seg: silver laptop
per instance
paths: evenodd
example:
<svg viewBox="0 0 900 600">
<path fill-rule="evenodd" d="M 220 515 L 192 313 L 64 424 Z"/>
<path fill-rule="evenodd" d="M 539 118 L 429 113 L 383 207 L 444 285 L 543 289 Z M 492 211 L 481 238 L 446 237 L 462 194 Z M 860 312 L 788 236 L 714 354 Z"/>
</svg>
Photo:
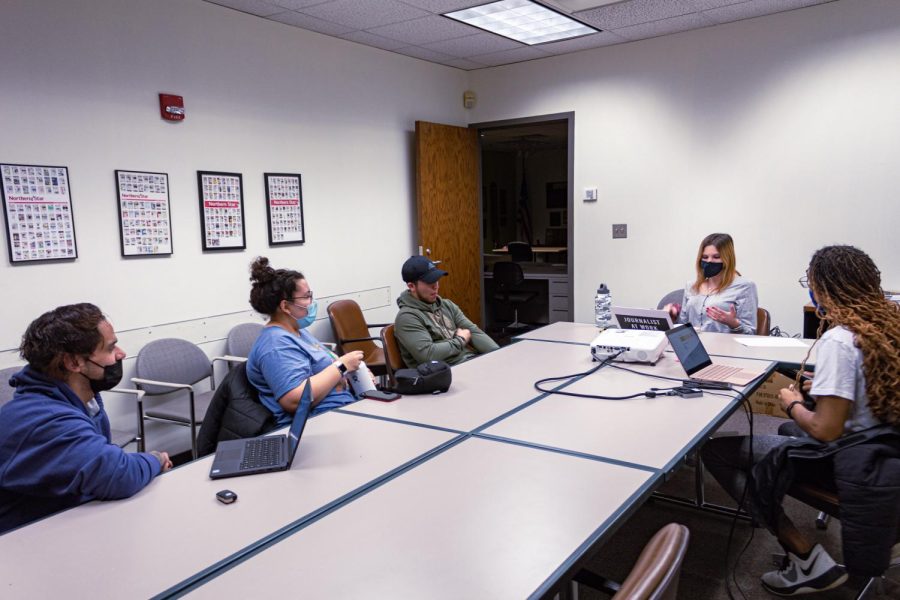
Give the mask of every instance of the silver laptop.
<svg viewBox="0 0 900 600">
<path fill-rule="evenodd" d="M 756 370 L 713 363 L 693 326 L 689 323 L 669 330 L 666 335 L 672 348 L 689 378 L 694 381 L 724 383 L 742 386 L 746 385 L 763 374 L 765 370 Z"/>
<path fill-rule="evenodd" d="M 248 439 L 230 440 L 219 442 L 210 473 L 210 479 L 216 479 L 286 470 L 290 468 L 299 447 L 299 443 L 311 408 L 311 392 L 312 386 L 307 379 L 299 404 L 292 421 L 288 435 L 265 436 Z"/>
<path fill-rule="evenodd" d="M 664 310 L 633 308 L 614 306 L 610 309 L 617 321 L 620 329 L 639 330 L 668 331 L 673 325 L 670 314 Z"/>
</svg>

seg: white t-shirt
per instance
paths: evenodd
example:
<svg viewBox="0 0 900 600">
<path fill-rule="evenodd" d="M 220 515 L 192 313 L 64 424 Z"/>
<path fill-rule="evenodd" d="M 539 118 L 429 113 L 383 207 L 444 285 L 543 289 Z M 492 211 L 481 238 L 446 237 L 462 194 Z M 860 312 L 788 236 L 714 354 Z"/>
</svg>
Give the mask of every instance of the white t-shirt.
<svg viewBox="0 0 900 600">
<path fill-rule="evenodd" d="M 845 432 L 855 432 L 881 424 L 870 411 L 864 378 L 862 351 L 854 345 L 854 334 L 849 330 L 841 326 L 836 326 L 825 332 L 817 345 L 815 374 L 810 394 L 814 396 L 836 396 L 851 401 L 851 411 L 844 427 Z"/>
</svg>

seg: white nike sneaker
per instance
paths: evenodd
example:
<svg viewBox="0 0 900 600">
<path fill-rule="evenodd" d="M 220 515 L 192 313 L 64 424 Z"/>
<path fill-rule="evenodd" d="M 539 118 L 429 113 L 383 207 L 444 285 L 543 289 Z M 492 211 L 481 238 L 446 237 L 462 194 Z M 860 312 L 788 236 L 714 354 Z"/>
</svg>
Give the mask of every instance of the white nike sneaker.
<svg viewBox="0 0 900 600">
<path fill-rule="evenodd" d="M 792 596 L 818 592 L 834 588 L 843 584 L 848 578 L 846 570 L 832 559 L 820 544 L 816 544 L 807 559 L 803 560 L 792 553 L 787 553 L 782 569 L 765 573 L 761 578 L 762 585 L 770 593 L 781 596 Z"/>
</svg>

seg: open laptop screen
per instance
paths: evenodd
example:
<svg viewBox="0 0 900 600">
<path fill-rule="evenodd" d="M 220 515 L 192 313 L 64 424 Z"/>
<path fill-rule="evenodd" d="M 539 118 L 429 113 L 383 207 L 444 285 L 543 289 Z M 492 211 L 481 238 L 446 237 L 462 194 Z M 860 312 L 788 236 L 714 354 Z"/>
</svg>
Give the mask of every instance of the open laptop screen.
<svg viewBox="0 0 900 600">
<path fill-rule="evenodd" d="M 290 428 L 288 435 L 288 450 L 291 461 L 297 450 L 299 443 L 301 437 L 307 421 L 311 406 L 312 394 L 312 385 L 308 379 L 302 393 L 301 398 Z"/>
<path fill-rule="evenodd" d="M 691 324 L 687 323 L 676 327 L 666 332 L 669 342 L 687 374 L 690 375 L 712 364 L 711 358 L 703 346 L 699 336 Z"/>
</svg>

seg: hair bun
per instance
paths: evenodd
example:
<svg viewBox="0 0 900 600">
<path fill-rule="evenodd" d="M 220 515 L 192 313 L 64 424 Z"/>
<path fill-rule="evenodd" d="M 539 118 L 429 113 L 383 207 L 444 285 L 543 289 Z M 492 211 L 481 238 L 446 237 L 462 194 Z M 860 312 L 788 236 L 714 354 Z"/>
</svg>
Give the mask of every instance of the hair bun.
<svg viewBox="0 0 900 600">
<path fill-rule="evenodd" d="M 269 266 L 269 258 L 262 256 L 258 256 L 250 266 L 250 278 L 251 282 L 257 282 L 263 285 L 271 281 L 275 278 L 275 270 Z"/>
</svg>

